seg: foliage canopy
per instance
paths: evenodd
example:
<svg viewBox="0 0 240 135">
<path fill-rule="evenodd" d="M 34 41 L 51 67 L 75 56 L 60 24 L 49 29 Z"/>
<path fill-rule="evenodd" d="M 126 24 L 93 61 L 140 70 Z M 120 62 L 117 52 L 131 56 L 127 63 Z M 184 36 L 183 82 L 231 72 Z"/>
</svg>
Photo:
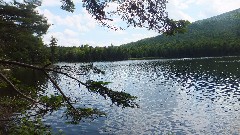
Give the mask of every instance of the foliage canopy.
<svg viewBox="0 0 240 135">
<path fill-rule="evenodd" d="M 118 30 L 119 28 L 109 25 L 108 22 L 113 20 L 113 16 L 116 15 L 118 16 L 130 26 L 139 27 L 144 27 L 150 30 L 154 30 L 160 33 L 165 33 L 169 35 L 172 35 L 179 32 L 181 33 L 186 26 L 189 22 L 184 20 L 174 21 L 168 17 L 168 13 L 166 11 L 166 5 L 168 1 L 166 0 L 112 0 L 108 1 L 104 0 L 83 0 L 83 7 L 85 7 L 89 14 L 97 21 L 101 24 L 115 30 Z M 72 0 L 61 0 L 62 4 L 61 8 L 67 11 L 72 12 L 73 12 L 75 8 Z M 116 4 L 117 8 L 109 11 L 109 6 L 111 6 L 111 4 Z M 120 29 L 122 29 L 121 26 Z"/>
<path fill-rule="evenodd" d="M 0 3 L 0 47 L 2 52 L 0 56 L 6 59 L 10 59 L 25 62 L 29 62 L 34 63 L 38 61 L 42 62 L 45 58 L 44 53 L 43 40 L 42 42 L 41 36 L 46 33 L 50 25 L 47 23 L 47 19 L 43 16 L 39 14 L 36 10 L 37 5 L 33 2 L 29 2 L 25 1 L 21 3 L 14 1 L 10 3 L 6 3 L 2 1 Z"/>
</svg>

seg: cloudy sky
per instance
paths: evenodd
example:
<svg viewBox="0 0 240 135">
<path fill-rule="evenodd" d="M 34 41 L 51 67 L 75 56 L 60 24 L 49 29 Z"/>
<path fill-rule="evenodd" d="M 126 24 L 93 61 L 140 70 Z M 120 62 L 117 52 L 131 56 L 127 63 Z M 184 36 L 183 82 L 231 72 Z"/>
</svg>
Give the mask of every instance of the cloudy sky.
<svg viewBox="0 0 240 135">
<path fill-rule="evenodd" d="M 110 29 L 103 27 L 94 21 L 94 19 L 82 8 L 81 4 L 81 0 L 74 0 L 76 7 L 75 13 L 71 13 L 61 10 L 60 7 L 61 5 L 60 0 L 43 0 L 42 6 L 38 8 L 39 13 L 48 18 L 49 23 L 53 24 L 50 28 L 48 32 L 44 37 L 44 42 L 49 45 L 50 37 L 52 36 L 58 39 L 58 46 L 79 46 L 83 44 L 88 44 L 92 46 L 108 46 L 112 44 L 115 45 L 119 45 L 130 42 L 136 41 L 144 38 L 151 37 L 158 35 L 155 31 L 149 31 L 145 29 L 135 28 L 128 28 L 127 30 L 119 31 L 114 31 Z M 185 19 L 191 22 L 198 20 L 204 19 L 224 13 L 235 9 L 240 8 L 240 0 L 169 0 L 167 6 L 167 10 L 169 14 L 170 18 L 177 19 Z M 119 19 L 115 19 L 113 24 L 118 24 L 122 21 Z"/>
</svg>

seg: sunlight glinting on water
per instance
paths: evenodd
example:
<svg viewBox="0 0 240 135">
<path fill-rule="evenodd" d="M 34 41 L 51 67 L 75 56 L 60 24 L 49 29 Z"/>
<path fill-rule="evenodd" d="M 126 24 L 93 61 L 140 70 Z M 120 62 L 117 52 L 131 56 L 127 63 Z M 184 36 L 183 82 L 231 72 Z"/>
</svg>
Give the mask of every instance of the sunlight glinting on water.
<svg viewBox="0 0 240 135">
<path fill-rule="evenodd" d="M 57 122 L 56 129 L 63 128 L 72 134 L 86 133 L 101 134 L 167 134 L 171 133 L 178 134 L 240 134 L 240 103 L 240 92 L 238 62 L 231 60 L 225 60 L 226 58 L 208 58 L 204 59 L 187 59 L 165 60 L 152 60 L 132 61 L 110 62 L 102 62 L 93 64 L 107 73 L 104 75 L 95 75 L 91 74 L 84 77 L 93 80 L 113 82 L 108 86 L 114 90 L 124 91 L 138 97 L 137 102 L 141 108 L 123 108 L 115 106 L 111 102 L 96 94 L 89 93 L 85 88 L 76 86 L 76 84 L 68 80 L 64 80 L 64 76 L 58 81 L 68 94 L 76 96 L 81 101 L 77 106 L 95 107 L 107 113 L 107 117 L 101 118 L 86 122 L 81 122 L 80 125 L 69 125 L 70 128 L 63 126 L 64 118 L 61 123 L 57 120 L 49 119 L 49 117 L 56 118 L 52 116 L 46 117 L 46 121 L 50 123 Z M 74 66 L 81 66 L 77 64 Z"/>
</svg>

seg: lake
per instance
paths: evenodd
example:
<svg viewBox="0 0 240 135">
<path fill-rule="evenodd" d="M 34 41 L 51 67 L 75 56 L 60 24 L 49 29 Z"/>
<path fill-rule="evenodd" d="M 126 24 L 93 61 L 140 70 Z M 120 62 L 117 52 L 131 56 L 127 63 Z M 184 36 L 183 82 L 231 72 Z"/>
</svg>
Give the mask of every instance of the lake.
<svg viewBox="0 0 240 135">
<path fill-rule="evenodd" d="M 132 61 L 104 62 L 96 62 L 92 64 L 107 73 L 103 74 L 96 74 L 90 73 L 78 79 L 85 80 L 94 80 L 112 82 L 108 87 L 117 91 L 124 91 L 138 97 L 136 101 L 140 107 L 138 108 L 123 108 L 112 104 L 110 100 L 96 94 L 88 92 L 88 90 L 82 86 L 79 87 L 77 83 L 63 76 L 54 74 L 58 84 L 62 87 L 64 92 L 69 96 L 74 96 L 76 100 L 81 101 L 74 106 L 83 107 L 93 107 L 105 112 L 108 116 L 91 119 L 83 119 L 78 125 L 66 124 L 67 120 L 63 114 L 65 107 L 59 110 L 48 114 L 44 117 L 44 122 L 52 126 L 54 131 L 63 130 L 67 135 L 92 134 L 164 134 L 175 134 L 179 135 L 184 134 L 221 134 L 236 135 L 240 134 L 240 57 L 227 57 L 223 58 L 205 58 L 183 59 L 136 60 Z M 49 81 L 39 86 L 48 90 L 48 94 L 52 94 L 56 93 Z M 80 67 L 83 63 L 58 63 L 57 65 L 61 66 L 66 65 L 71 66 Z"/>
</svg>

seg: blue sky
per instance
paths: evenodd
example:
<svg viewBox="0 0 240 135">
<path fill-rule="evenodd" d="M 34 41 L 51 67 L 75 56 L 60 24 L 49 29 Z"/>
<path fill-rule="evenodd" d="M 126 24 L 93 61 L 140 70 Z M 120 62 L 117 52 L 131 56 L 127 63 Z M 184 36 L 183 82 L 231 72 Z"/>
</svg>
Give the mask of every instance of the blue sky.
<svg viewBox="0 0 240 135">
<path fill-rule="evenodd" d="M 42 6 L 38 8 L 39 13 L 43 15 L 49 19 L 49 23 L 53 24 L 50 28 L 48 32 L 44 37 L 44 42 L 49 45 L 50 37 L 52 36 L 58 39 L 58 46 L 79 46 L 83 44 L 88 44 L 92 46 L 108 46 L 112 44 L 115 45 L 119 45 L 127 43 L 136 41 L 144 38 L 151 37 L 158 35 L 155 31 L 149 31 L 143 28 L 129 28 L 126 30 L 113 31 L 113 30 L 103 27 L 96 22 L 84 9 L 81 4 L 81 0 L 74 0 L 76 5 L 76 9 L 74 13 L 67 12 L 60 9 L 60 0 L 43 0 Z M 198 20 L 204 19 L 224 13 L 235 9 L 240 8 L 240 0 L 169 0 L 167 6 L 167 10 L 169 14 L 170 18 L 177 19 L 185 19 L 191 22 Z M 115 18 L 115 20 L 110 24 L 119 25 L 125 25 L 119 18 Z M 109 8 L 114 8 L 116 4 L 111 4 Z"/>
</svg>

